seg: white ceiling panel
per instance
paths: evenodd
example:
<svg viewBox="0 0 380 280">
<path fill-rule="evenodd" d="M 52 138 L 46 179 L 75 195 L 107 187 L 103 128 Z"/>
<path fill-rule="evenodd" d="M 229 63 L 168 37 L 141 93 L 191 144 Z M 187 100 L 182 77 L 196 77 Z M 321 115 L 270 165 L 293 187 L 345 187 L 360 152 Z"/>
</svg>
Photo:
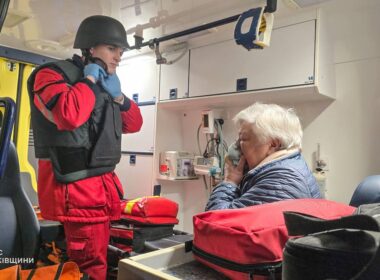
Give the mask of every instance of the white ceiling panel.
<svg viewBox="0 0 380 280">
<path fill-rule="evenodd" d="M 108 15 L 119 19 L 126 28 L 130 45 L 134 45 L 134 35 L 136 31 L 136 27 L 143 30 L 144 41 L 181 31 L 193 27 L 238 14 L 255 7 L 265 5 L 266 0 L 10 0 L 10 11 L 0 35 L 0 45 L 26 50 L 53 57 L 62 58 L 72 55 L 73 51 L 72 47 L 76 31 L 81 21 L 88 16 L 97 14 Z M 278 0 L 276 16 L 281 9 L 283 0 Z M 223 27 L 212 30 L 216 32 Z"/>
</svg>

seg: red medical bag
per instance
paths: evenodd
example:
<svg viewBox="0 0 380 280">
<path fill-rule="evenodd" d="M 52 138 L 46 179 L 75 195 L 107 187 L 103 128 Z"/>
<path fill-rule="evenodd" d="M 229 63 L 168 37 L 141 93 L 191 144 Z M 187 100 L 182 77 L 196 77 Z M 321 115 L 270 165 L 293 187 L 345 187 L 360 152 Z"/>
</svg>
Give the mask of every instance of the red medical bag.
<svg viewBox="0 0 380 280">
<path fill-rule="evenodd" d="M 206 265 L 213 268 L 232 279 L 249 279 L 254 276 L 254 279 L 265 279 L 269 275 L 273 279 L 280 274 L 284 246 L 289 237 L 284 220 L 283 211 L 292 211 L 304 213 L 325 219 L 333 219 L 352 214 L 356 208 L 332 201 L 321 199 L 294 199 L 237 209 L 217 210 L 202 213 L 193 217 L 194 230 L 193 251 L 195 258 Z"/>
<path fill-rule="evenodd" d="M 174 225 L 178 223 L 177 215 L 178 211 L 178 204 L 175 202 L 166 198 L 158 196 L 147 196 L 121 202 L 121 219 L 117 222 L 113 222 L 110 229 L 111 245 L 127 252 L 135 251 L 136 252 L 142 252 L 144 249 L 144 245 L 145 241 L 151 241 L 173 235 L 173 231 Z"/>
<path fill-rule="evenodd" d="M 177 214 L 178 212 L 178 204 L 175 202 L 166 198 L 157 196 L 147 196 L 131 200 L 123 201 L 121 205 L 121 220 L 129 222 L 133 224 L 150 225 L 171 225 L 178 224 Z"/>
<path fill-rule="evenodd" d="M 166 198 L 158 196 L 147 196 L 129 200 L 121 201 L 121 216 L 120 220 L 111 223 L 110 232 L 110 246 L 108 246 L 108 261 L 109 273 L 108 275 L 110 279 L 116 279 L 118 263 L 120 259 L 136 253 L 142 253 L 146 251 L 146 242 L 152 241 L 174 235 L 174 225 L 178 224 L 177 214 L 178 212 L 178 204 L 175 202 Z"/>
</svg>

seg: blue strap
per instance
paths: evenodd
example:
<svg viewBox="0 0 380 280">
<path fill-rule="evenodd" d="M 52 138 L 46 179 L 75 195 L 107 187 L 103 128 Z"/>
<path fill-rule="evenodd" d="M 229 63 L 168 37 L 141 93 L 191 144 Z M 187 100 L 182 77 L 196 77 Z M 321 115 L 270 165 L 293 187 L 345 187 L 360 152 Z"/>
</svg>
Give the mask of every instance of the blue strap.
<svg viewBox="0 0 380 280">
<path fill-rule="evenodd" d="M 258 36 L 258 31 L 260 27 L 259 25 L 261 14 L 262 16 L 263 7 L 259 7 L 257 8 L 251 9 L 241 14 L 238 20 L 236 27 L 235 26 L 234 36 L 236 43 L 243 46 L 244 47 L 248 50 L 250 50 L 254 48 L 257 49 L 262 49 L 263 47 L 258 45 L 254 43 Z M 250 17 L 252 17 L 252 22 L 250 28 L 248 32 L 243 34 L 241 31 L 242 24 Z"/>
</svg>

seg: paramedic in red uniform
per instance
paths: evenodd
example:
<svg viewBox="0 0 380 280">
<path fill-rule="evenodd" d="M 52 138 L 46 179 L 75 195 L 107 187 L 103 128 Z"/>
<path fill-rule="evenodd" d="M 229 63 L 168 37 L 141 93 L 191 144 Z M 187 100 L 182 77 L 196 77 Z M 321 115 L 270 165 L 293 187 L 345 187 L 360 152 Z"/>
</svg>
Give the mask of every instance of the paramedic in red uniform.
<svg viewBox="0 0 380 280">
<path fill-rule="evenodd" d="M 81 22 L 75 39 L 74 48 L 81 49 L 82 56 L 75 55 L 71 59 L 44 64 L 36 69 L 31 75 L 28 81 L 29 94 L 31 99 L 32 121 L 34 135 L 36 156 L 39 160 L 38 171 L 38 195 L 42 216 L 46 219 L 59 221 L 63 223 L 67 242 L 68 254 L 91 279 L 105 280 L 107 271 L 107 250 L 110 221 L 120 219 L 120 200 L 123 196 L 123 190 L 120 181 L 114 172 L 115 166 L 121 158 L 121 133 L 131 133 L 138 132 L 142 125 L 142 116 L 137 105 L 121 93 L 120 82 L 116 72 L 124 50 L 128 46 L 124 27 L 118 20 L 104 16 L 91 16 Z"/>
</svg>

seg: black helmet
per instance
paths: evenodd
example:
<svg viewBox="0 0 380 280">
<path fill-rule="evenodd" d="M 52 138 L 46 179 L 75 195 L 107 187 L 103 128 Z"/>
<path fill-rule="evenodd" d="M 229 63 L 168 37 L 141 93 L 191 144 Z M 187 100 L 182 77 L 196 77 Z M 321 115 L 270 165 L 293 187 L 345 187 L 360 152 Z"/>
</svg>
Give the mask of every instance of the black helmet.
<svg viewBox="0 0 380 280">
<path fill-rule="evenodd" d="M 74 48 L 83 49 L 87 49 L 95 46 L 99 44 L 105 44 L 114 45 L 123 48 L 128 48 L 129 46 L 127 41 L 126 32 L 123 25 L 117 20 L 113 18 L 106 16 L 99 15 L 95 15 L 87 18 L 82 21 L 78 29 L 74 43 Z"/>
</svg>

